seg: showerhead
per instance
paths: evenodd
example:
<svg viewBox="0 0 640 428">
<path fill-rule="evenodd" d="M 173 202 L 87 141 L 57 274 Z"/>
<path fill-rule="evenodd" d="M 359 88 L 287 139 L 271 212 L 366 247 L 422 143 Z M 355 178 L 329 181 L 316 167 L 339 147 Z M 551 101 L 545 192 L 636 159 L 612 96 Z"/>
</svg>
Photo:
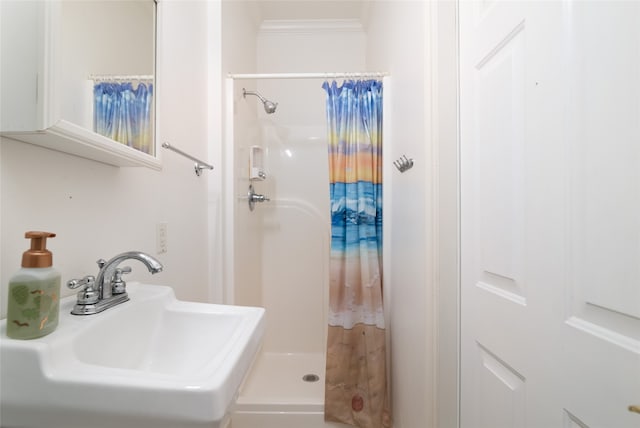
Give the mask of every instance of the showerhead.
<svg viewBox="0 0 640 428">
<path fill-rule="evenodd" d="M 245 99 L 247 95 L 254 95 L 258 97 L 262 102 L 263 103 L 264 109 L 267 114 L 271 114 L 275 112 L 278 104 L 268 100 L 261 96 L 258 92 L 252 91 L 247 91 L 247 90 L 243 88 L 243 96 Z"/>
<path fill-rule="evenodd" d="M 265 100 L 263 103 L 265 111 L 267 114 L 271 114 L 275 112 L 277 107 L 277 103 L 274 103 L 268 100 Z"/>
</svg>

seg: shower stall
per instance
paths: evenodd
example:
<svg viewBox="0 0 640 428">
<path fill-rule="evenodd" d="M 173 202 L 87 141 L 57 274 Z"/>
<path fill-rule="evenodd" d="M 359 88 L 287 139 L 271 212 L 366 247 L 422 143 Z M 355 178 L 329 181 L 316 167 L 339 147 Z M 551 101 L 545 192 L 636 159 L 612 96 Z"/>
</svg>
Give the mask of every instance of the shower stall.
<svg viewBox="0 0 640 428">
<path fill-rule="evenodd" d="M 325 91 L 321 88 L 326 76 L 318 74 L 275 74 L 271 75 L 233 75 L 226 80 L 226 126 L 224 162 L 227 166 L 224 173 L 225 293 L 227 303 L 266 307 L 267 324 L 262 350 L 240 392 L 233 417 L 233 428 L 301 426 L 308 428 L 325 428 L 342 426 L 324 422 L 324 380 L 328 301 L 330 239 L 329 176 Z M 249 205 L 249 186 L 254 193 L 263 198 L 255 202 L 252 210 Z M 385 105 L 389 97 L 389 77 L 383 77 Z M 383 139 L 388 142 L 389 128 L 385 122 Z M 390 203 L 390 193 L 385 189 L 385 207 Z"/>
</svg>

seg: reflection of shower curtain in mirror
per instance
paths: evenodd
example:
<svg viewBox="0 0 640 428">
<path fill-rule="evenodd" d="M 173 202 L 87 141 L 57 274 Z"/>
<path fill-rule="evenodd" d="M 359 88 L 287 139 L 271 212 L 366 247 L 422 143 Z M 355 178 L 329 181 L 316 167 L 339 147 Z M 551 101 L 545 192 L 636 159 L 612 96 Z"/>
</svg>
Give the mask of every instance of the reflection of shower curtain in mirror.
<svg viewBox="0 0 640 428">
<path fill-rule="evenodd" d="M 331 212 L 330 302 L 325 393 L 325 420 L 350 424 L 363 428 L 386 428 L 391 426 L 386 377 L 385 332 L 382 298 L 382 82 L 373 80 L 363 81 L 346 81 L 339 88 L 335 82 L 322 84 L 327 93 Z"/>
<path fill-rule="evenodd" d="M 94 132 L 112 139 L 142 152 L 153 155 L 151 117 L 153 90 L 152 83 L 139 82 L 136 87 L 130 82 L 97 82 L 94 86 Z"/>
</svg>

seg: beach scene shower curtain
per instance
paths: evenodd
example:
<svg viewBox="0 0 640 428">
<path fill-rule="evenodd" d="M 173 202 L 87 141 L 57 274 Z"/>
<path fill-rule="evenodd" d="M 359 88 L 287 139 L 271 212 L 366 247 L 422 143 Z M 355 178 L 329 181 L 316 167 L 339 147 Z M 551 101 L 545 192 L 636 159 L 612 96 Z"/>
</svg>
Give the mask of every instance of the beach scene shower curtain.
<svg viewBox="0 0 640 428">
<path fill-rule="evenodd" d="M 153 155 L 153 143 L 151 117 L 153 93 L 153 87 L 152 83 L 139 82 L 136 86 L 131 82 L 112 82 L 107 81 L 94 83 L 94 115 L 93 128 L 94 132 L 117 141 L 142 152 Z"/>
<path fill-rule="evenodd" d="M 391 420 L 387 393 L 385 331 L 382 290 L 382 82 L 375 80 L 345 81 L 340 87 L 336 82 L 322 84 L 327 94 L 327 119 L 328 123 L 331 215 L 330 294 L 325 391 L 325 420 L 344 423 L 363 428 L 391 428 Z"/>
</svg>

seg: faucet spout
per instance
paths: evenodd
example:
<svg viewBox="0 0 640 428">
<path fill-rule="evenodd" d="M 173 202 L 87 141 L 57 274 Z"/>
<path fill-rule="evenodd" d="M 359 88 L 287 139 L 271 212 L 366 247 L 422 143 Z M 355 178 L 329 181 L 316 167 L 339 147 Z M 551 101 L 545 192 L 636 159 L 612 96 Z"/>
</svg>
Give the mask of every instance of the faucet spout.
<svg viewBox="0 0 640 428">
<path fill-rule="evenodd" d="M 156 259 L 140 251 L 129 251 L 117 255 L 108 261 L 101 259 L 97 261 L 100 268 L 97 278 L 89 275 L 80 280 L 74 279 L 67 282 L 67 286 L 72 289 L 83 287 L 78 293 L 77 302 L 71 313 L 75 315 L 90 315 L 95 314 L 128 301 L 129 297 L 126 291 L 126 282 L 122 280 L 122 275 L 131 272 L 131 267 L 117 267 L 122 262 L 129 259 L 139 260 L 153 274 L 163 271 L 163 265 Z"/>
<path fill-rule="evenodd" d="M 97 286 L 100 299 L 106 299 L 112 297 L 112 289 L 111 284 L 118 265 L 125 260 L 132 259 L 138 260 L 146 266 L 150 273 L 154 274 L 163 271 L 163 265 L 156 259 L 145 253 L 138 251 L 129 251 L 115 256 L 111 259 L 103 264 L 96 279 L 96 286 Z"/>
</svg>

